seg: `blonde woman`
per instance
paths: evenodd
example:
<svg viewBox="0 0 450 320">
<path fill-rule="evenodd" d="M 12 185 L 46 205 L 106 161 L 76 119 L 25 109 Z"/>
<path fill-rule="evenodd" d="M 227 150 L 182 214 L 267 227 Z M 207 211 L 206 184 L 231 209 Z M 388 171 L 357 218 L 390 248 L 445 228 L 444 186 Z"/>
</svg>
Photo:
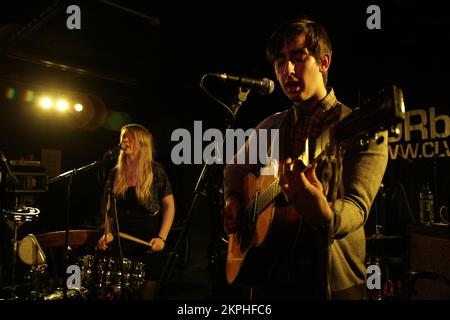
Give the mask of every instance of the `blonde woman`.
<svg viewBox="0 0 450 320">
<path fill-rule="evenodd" d="M 153 146 L 151 133 L 143 126 L 136 124 L 130 124 L 121 128 L 120 141 L 123 147 L 119 155 L 116 166 L 112 169 L 105 187 L 108 191 L 107 212 L 105 219 L 105 234 L 98 240 L 98 247 L 105 251 L 112 242 L 113 250 L 118 255 L 118 247 L 113 235 L 113 210 L 113 203 L 111 195 L 115 198 L 120 232 L 126 233 L 140 239 L 147 241 L 152 248 L 149 253 L 149 247 L 121 238 L 121 242 L 124 258 L 137 259 L 146 264 L 146 281 L 141 291 L 140 299 L 152 299 L 155 293 L 156 285 L 164 264 L 162 252 L 174 219 L 175 207 L 171 185 L 162 165 L 153 160 Z"/>
</svg>

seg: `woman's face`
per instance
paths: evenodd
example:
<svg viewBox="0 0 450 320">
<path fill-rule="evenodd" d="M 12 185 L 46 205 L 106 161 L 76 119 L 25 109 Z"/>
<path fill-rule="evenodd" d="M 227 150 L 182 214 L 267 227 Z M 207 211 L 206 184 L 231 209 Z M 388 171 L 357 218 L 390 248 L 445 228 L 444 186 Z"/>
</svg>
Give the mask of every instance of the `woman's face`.
<svg viewBox="0 0 450 320">
<path fill-rule="evenodd" d="M 121 139 L 121 143 L 125 146 L 123 150 L 124 154 L 128 156 L 134 156 L 136 155 L 138 151 L 138 147 L 136 142 L 132 134 L 127 130 L 125 130 L 123 134 Z"/>
</svg>

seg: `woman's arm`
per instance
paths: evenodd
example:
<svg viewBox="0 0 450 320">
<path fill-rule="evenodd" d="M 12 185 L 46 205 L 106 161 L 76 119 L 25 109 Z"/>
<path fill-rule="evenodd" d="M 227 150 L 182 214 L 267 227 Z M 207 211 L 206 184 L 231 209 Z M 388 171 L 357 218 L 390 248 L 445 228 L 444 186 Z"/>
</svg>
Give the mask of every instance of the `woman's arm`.
<svg viewBox="0 0 450 320">
<path fill-rule="evenodd" d="M 163 210 L 161 227 L 158 235 L 165 241 L 167 238 L 173 222 L 175 213 L 175 203 L 173 194 L 165 196 L 162 200 Z"/>
<path fill-rule="evenodd" d="M 106 250 L 108 248 L 108 244 L 113 241 L 114 238 L 112 233 L 110 221 L 111 217 L 108 217 L 108 213 L 110 206 L 110 201 L 109 196 L 108 198 L 105 211 L 104 233 L 100 239 L 98 241 L 98 248 L 102 250 Z"/>
<path fill-rule="evenodd" d="M 160 230 L 157 237 L 151 239 L 150 243 L 153 251 L 160 251 L 163 249 L 173 222 L 175 213 L 175 203 L 173 193 L 162 198 L 162 207 L 163 205 L 162 220 Z"/>
</svg>

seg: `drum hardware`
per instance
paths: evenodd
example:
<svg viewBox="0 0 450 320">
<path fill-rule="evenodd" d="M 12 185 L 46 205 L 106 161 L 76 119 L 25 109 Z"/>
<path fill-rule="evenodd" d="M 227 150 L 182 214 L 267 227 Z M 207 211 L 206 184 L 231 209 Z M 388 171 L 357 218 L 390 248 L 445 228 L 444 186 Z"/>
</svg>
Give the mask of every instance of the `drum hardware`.
<svg viewBox="0 0 450 320">
<path fill-rule="evenodd" d="M 93 255 L 86 255 L 78 258 L 78 265 L 81 271 L 81 287 L 84 288 L 93 296 L 108 300 L 112 298 L 115 294 L 122 293 L 123 290 L 132 291 L 139 289 L 145 283 L 145 265 L 138 260 L 124 258 L 121 266 L 120 260 L 113 257 Z"/>
<path fill-rule="evenodd" d="M 12 287 L 11 298 L 13 300 L 18 298 L 15 293 L 16 289 L 16 268 L 18 252 L 18 243 L 17 239 L 18 229 L 21 226 L 26 222 L 34 221 L 38 219 L 40 210 L 36 208 L 22 206 L 12 210 L 3 210 L 3 218 L 14 225 L 12 226 L 14 235 L 13 242 L 12 268 L 11 276 L 12 284 L 11 289 Z"/>
</svg>

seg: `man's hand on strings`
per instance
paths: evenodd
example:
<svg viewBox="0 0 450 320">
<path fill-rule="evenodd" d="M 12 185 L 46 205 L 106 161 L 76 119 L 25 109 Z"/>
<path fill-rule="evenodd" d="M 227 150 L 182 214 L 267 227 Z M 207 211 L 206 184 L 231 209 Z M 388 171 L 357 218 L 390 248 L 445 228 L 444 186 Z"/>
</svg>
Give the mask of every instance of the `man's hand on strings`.
<svg viewBox="0 0 450 320">
<path fill-rule="evenodd" d="M 318 179 L 315 172 L 317 165 L 315 164 L 305 168 L 304 164 L 299 160 L 292 161 L 289 157 L 283 165 L 280 181 L 282 191 L 285 196 L 288 203 L 292 205 L 297 212 L 302 215 L 306 222 L 315 227 L 319 227 L 328 223 L 331 219 L 332 215 L 332 211 L 324 194 L 322 184 Z"/>
</svg>

